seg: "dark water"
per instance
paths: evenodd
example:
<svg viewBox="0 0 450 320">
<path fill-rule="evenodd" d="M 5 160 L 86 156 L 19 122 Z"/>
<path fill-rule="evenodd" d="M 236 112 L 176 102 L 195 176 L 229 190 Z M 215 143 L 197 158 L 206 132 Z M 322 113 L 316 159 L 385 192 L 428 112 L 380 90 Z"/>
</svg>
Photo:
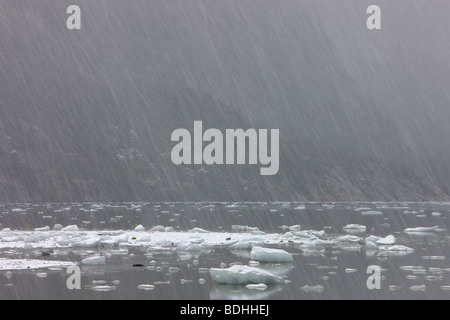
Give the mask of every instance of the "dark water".
<svg viewBox="0 0 450 320">
<path fill-rule="evenodd" d="M 248 225 L 267 232 L 283 232 L 279 226 L 300 224 L 303 229 L 325 230 L 330 237 L 343 233 L 342 227 L 351 223 L 367 225 L 367 232 L 357 235 L 363 237 L 370 234 L 381 236 L 392 234 L 398 239 L 396 243 L 413 248 L 415 252 L 405 255 L 377 256 L 378 252 L 367 251 L 361 246 L 342 247 L 335 245 L 324 246 L 322 251 L 303 251 L 298 244 L 284 244 L 279 247 L 293 254 L 294 260 L 293 264 L 262 264 L 258 266 L 285 277 L 289 282 L 282 285 L 270 286 L 264 291 L 247 289 L 243 286 L 220 285 L 213 282 L 206 268 L 218 267 L 235 263 L 247 264 L 250 260 L 248 251 L 232 252 L 226 248 L 215 248 L 196 256 L 180 256 L 174 250 L 156 251 L 146 247 L 122 247 L 111 249 L 54 249 L 54 256 L 42 257 L 42 250 L 4 249 L 0 251 L 0 258 L 22 258 L 26 256 L 37 259 L 79 261 L 88 254 L 98 253 L 111 253 L 105 266 L 83 267 L 81 276 L 82 288 L 78 290 L 68 290 L 66 283 L 68 276 L 65 271 L 44 269 L 20 271 L 12 270 L 12 277 L 0 276 L 0 299 L 449 299 L 450 295 L 444 286 L 450 285 L 450 272 L 445 268 L 450 268 L 449 225 L 448 219 L 450 204 L 442 203 L 339 203 L 333 204 L 307 203 L 304 210 L 296 209 L 300 203 L 152 203 L 90 204 L 48 204 L 42 205 L 10 204 L 1 206 L 0 227 L 15 230 L 25 230 L 59 223 L 63 225 L 74 224 L 85 230 L 121 229 L 127 230 L 141 224 L 148 228 L 156 225 L 173 226 L 176 230 L 183 231 L 198 227 L 213 231 L 230 231 L 232 225 Z M 379 265 L 383 270 L 380 290 L 368 290 L 366 283 L 368 276 L 366 270 L 369 265 Z M 412 235 L 403 233 L 404 228 L 439 226 L 439 231 Z M 116 286 L 113 290 L 102 292 L 92 290 L 93 281 L 105 280 L 105 285 Z M 306 285 L 323 285 L 323 292 L 305 292 L 301 288 Z M 362 215 L 358 207 L 381 211 L 382 215 Z M 137 289 L 139 284 L 154 284 L 154 290 Z M 425 285 L 425 291 L 412 291 L 410 286 Z M 415 266 L 416 271 L 403 270 L 402 266 Z M 37 277 L 42 272 L 48 273 L 46 277 Z M 132 267 L 138 263 L 143 267 Z M 439 211 L 440 216 L 431 214 Z"/>
</svg>

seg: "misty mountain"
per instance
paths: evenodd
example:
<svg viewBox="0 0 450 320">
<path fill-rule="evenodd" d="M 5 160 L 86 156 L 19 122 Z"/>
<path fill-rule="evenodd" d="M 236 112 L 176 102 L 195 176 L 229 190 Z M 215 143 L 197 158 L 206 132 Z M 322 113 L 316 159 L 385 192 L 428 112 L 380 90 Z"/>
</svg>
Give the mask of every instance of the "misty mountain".
<svg viewBox="0 0 450 320">
<path fill-rule="evenodd" d="M 449 200 L 450 187 L 449 93 L 450 65 L 448 33 L 450 26 L 444 13 L 450 5 L 432 0 L 425 10 L 419 1 L 378 1 L 383 13 L 383 28 L 374 32 L 365 29 L 367 1 L 268 1 L 131 1 L 126 5 L 116 0 L 78 1 L 82 14 L 82 29 L 70 31 L 65 26 L 67 1 L 7 1 L 0 5 L 0 202 L 83 201 L 289 201 L 408 201 Z M 195 120 L 201 120 L 206 128 L 280 129 L 280 170 L 276 176 L 259 176 L 259 165 L 173 165 L 169 155 L 175 143 L 170 141 L 171 132 L 179 127 L 192 131 Z"/>
</svg>

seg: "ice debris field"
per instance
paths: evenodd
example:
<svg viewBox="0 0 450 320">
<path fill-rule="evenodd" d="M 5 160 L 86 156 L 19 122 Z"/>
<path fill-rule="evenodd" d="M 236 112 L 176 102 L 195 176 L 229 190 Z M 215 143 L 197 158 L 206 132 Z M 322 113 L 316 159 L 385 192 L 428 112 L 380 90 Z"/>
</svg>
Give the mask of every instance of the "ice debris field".
<svg viewBox="0 0 450 320">
<path fill-rule="evenodd" d="M 194 281 L 200 285 L 210 282 L 217 284 L 210 293 L 210 298 L 236 297 L 236 293 L 240 292 L 239 298 L 268 298 L 258 292 L 279 292 L 280 288 L 294 281 L 302 283 L 297 289 L 306 294 L 320 294 L 326 290 L 326 282 L 338 272 L 339 252 L 363 252 L 367 258 L 373 258 L 381 262 L 391 258 L 409 256 L 419 249 L 411 237 L 426 237 L 447 239 L 446 228 L 426 222 L 421 226 L 407 226 L 390 234 L 373 234 L 374 228 L 360 223 L 362 219 L 355 219 L 358 223 L 350 222 L 336 228 L 325 226 L 319 230 L 303 229 L 302 224 L 279 225 L 276 232 L 252 226 L 233 224 L 227 230 L 215 228 L 210 229 L 198 227 L 182 230 L 176 226 L 135 224 L 131 229 L 89 229 L 83 224 L 65 224 L 43 225 L 27 231 L 5 226 L 0 230 L 0 268 L 7 279 L 16 270 L 35 270 L 36 277 L 46 278 L 48 271 L 65 270 L 68 266 L 99 267 L 115 263 L 114 258 L 120 255 L 135 256 L 129 250 L 139 248 L 149 260 L 131 266 L 169 274 L 179 273 L 181 267 L 172 262 L 158 265 L 154 258 L 157 254 L 175 255 L 179 261 L 190 260 L 189 266 L 195 266 L 201 276 Z M 441 266 L 425 267 L 418 265 L 401 265 L 396 269 L 409 273 L 404 276 L 406 280 L 441 281 L 441 290 L 448 291 L 450 283 L 445 283 L 445 275 L 450 272 L 450 268 Z M 301 257 L 326 257 L 327 264 L 310 264 L 317 270 L 327 272 L 315 281 L 290 277 L 290 270 L 303 268 Z M 352 212 L 365 219 L 383 216 L 385 206 L 377 210 L 361 207 L 352 207 Z M 116 290 L 118 284 L 97 280 L 88 288 L 98 292 L 108 292 Z M 168 280 L 141 282 L 136 288 L 141 291 L 153 291 L 156 287 L 172 283 Z M 222 262 L 216 252 L 228 252 L 242 259 L 238 262 Z M 446 262 L 446 255 L 431 255 L 420 254 L 421 261 Z M 406 288 L 414 292 L 426 292 L 427 283 L 413 283 Z M 366 271 L 348 266 L 341 271 L 348 275 Z M 389 291 L 401 290 L 403 286 L 390 282 Z M 209 262 L 202 265 L 199 256 L 212 256 Z M 417 217 L 421 212 L 412 213 L 402 208 L 400 213 L 407 216 L 411 214 Z M 82 253 L 75 259 L 67 256 L 71 250 Z M 279 209 L 270 209 L 271 214 L 283 212 L 283 205 L 278 204 Z M 226 210 L 239 212 L 239 205 L 229 205 Z M 432 211 L 430 217 L 442 219 L 442 213 Z M 305 205 L 291 206 L 290 210 L 305 210 Z M 321 210 L 334 209 L 333 204 L 319 206 Z M 191 283 L 195 280 L 182 278 L 181 284 Z M 224 289 L 221 285 L 229 285 L 231 289 Z M 18 208 L 10 213 L 21 213 Z M 208 209 L 215 205 L 207 205 Z M 389 220 L 384 218 L 384 224 Z M 384 274 L 389 270 L 383 269 Z"/>
</svg>

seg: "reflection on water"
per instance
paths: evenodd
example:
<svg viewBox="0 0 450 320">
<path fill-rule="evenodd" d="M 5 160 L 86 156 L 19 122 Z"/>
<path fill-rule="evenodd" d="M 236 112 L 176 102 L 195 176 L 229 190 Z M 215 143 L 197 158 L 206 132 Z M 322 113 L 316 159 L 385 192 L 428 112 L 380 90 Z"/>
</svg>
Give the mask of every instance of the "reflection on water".
<svg viewBox="0 0 450 320">
<path fill-rule="evenodd" d="M 69 291 L 66 284 L 68 277 L 66 269 L 57 267 L 23 270 L 0 271 L 0 299 L 231 299 L 238 300 L 257 299 L 450 299 L 450 273 L 449 220 L 450 204 L 444 203 L 251 203 L 148 203 L 90 204 L 47 204 L 41 205 L 19 204 L 0 205 L 0 227 L 15 230 L 27 230 L 57 224 L 65 226 L 75 224 L 85 230 L 131 230 L 141 223 L 147 229 L 160 225 L 183 231 L 198 228 L 212 231 L 241 233 L 252 230 L 256 237 L 264 239 L 264 233 L 284 233 L 283 242 L 269 246 L 287 251 L 293 255 L 294 263 L 259 263 L 250 260 L 250 250 L 231 250 L 225 245 L 217 246 L 197 252 L 179 252 L 172 246 L 151 247 L 144 245 L 91 248 L 4 248 L 0 250 L 0 258 L 72 261 L 79 263 L 84 258 L 97 254 L 106 255 L 107 263 L 101 266 L 81 266 L 82 289 Z M 208 268 L 228 267 L 236 264 L 250 265 L 283 277 L 287 283 L 258 290 L 243 286 L 215 284 L 211 279 Z M 376 246 L 364 241 L 333 241 L 343 235 L 365 238 L 370 235 L 382 236 L 395 235 L 395 246 Z M 367 286 L 367 267 L 373 265 L 381 266 L 381 289 L 369 290 Z M 304 230 L 325 230 L 323 238 L 331 241 L 301 243 L 291 240 L 312 235 L 299 230 L 298 225 Z M 406 228 L 435 227 L 428 230 L 403 232 Z M 5 236 L 0 242 L 12 241 Z M 200 237 L 193 234 L 192 239 Z"/>
</svg>

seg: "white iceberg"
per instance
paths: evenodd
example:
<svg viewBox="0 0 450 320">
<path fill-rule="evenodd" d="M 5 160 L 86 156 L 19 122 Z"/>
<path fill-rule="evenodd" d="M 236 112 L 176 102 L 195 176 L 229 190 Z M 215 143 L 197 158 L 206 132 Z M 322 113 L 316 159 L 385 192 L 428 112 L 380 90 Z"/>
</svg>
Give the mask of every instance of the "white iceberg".
<svg viewBox="0 0 450 320">
<path fill-rule="evenodd" d="M 190 241 L 180 241 L 177 246 L 176 250 L 179 252 L 199 252 L 202 250 L 202 246 L 199 244 L 194 243 Z"/>
<path fill-rule="evenodd" d="M 440 227 L 438 226 L 435 226 L 431 227 L 421 227 L 411 228 L 407 228 L 403 231 L 406 233 L 412 233 L 419 232 L 417 233 L 424 232 L 430 232 L 434 231 Z"/>
<path fill-rule="evenodd" d="M 77 225 L 69 225 L 61 229 L 61 231 L 79 231 L 79 229 Z"/>
<path fill-rule="evenodd" d="M 137 226 L 136 226 L 134 230 L 135 231 L 139 232 L 144 231 L 145 231 L 145 229 L 141 224 Z"/>
<path fill-rule="evenodd" d="M 226 269 L 220 268 L 210 268 L 210 274 L 212 278 L 215 282 L 226 284 L 238 284 L 242 285 L 251 284 L 277 284 L 284 283 L 284 279 L 267 271 L 254 267 L 247 266 L 241 265 L 234 265 Z"/>
<path fill-rule="evenodd" d="M 384 238 L 381 238 L 374 242 L 378 245 L 392 245 L 394 244 L 396 240 L 394 236 L 393 235 L 389 235 Z"/>
<path fill-rule="evenodd" d="M 281 249 L 275 249 L 265 248 L 258 246 L 254 246 L 251 251 L 250 255 L 250 259 L 255 261 L 272 263 L 277 262 L 288 263 L 293 261 L 292 255 L 286 251 Z"/>
<path fill-rule="evenodd" d="M 94 257 L 89 257 L 82 260 L 82 264 L 91 266 L 104 265 L 105 263 L 105 256 L 92 256 Z"/>
</svg>

